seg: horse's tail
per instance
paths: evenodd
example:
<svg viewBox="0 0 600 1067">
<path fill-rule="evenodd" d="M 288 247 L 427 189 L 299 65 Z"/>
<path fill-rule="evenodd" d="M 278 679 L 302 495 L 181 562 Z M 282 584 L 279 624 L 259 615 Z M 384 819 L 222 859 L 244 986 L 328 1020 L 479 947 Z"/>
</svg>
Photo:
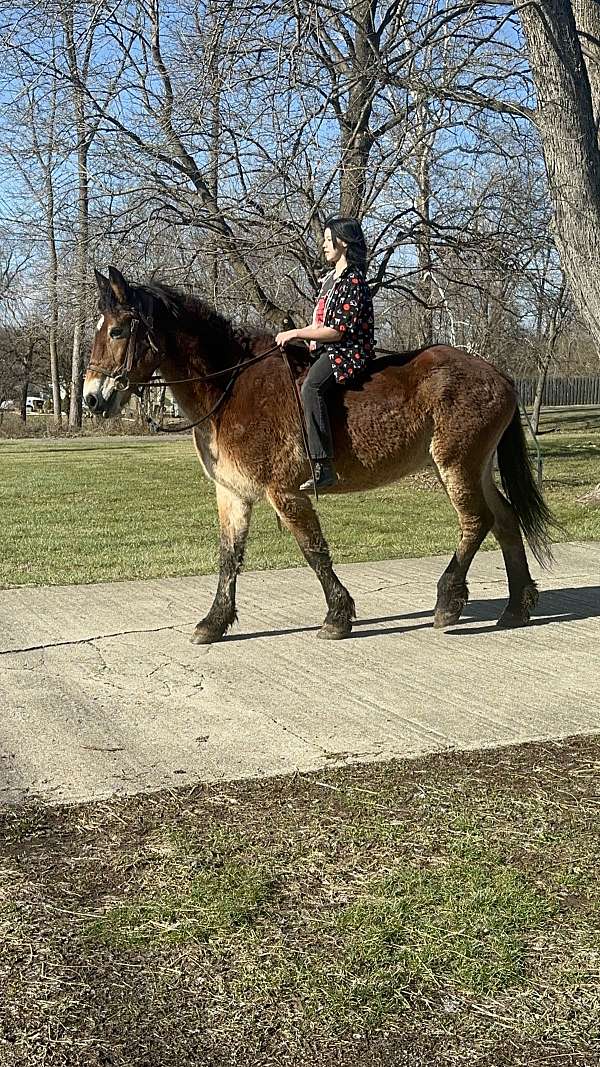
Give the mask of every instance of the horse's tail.
<svg viewBox="0 0 600 1067">
<path fill-rule="evenodd" d="M 509 425 L 502 435 L 497 447 L 498 462 L 503 490 L 515 513 L 521 529 L 537 561 L 546 568 L 553 564 L 550 530 L 560 528 L 536 484 L 527 450 L 525 436 L 518 407 Z"/>
</svg>

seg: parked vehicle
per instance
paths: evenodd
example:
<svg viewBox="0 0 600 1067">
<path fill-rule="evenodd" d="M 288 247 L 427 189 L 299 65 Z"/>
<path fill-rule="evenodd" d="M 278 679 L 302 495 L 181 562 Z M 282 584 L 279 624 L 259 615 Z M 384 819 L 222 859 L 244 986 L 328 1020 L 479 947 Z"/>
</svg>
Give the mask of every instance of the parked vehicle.
<svg viewBox="0 0 600 1067">
<path fill-rule="evenodd" d="M 45 403 L 45 397 L 41 394 L 33 394 L 27 396 L 26 403 L 26 409 L 27 413 L 33 413 L 43 411 Z M 0 403 L 0 411 L 20 411 L 20 402 L 14 399 L 8 399 Z"/>
</svg>

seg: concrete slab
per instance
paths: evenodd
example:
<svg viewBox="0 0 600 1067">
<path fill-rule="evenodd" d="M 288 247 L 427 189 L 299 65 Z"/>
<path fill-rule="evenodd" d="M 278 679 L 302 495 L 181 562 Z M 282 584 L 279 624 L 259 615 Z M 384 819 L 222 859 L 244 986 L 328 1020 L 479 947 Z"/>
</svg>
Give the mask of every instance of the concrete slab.
<svg viewBox="0 0 600 1067">
<path fill-rule="evenodd" d="M 211 781 L 317 769 L 349 761 L 379 760 L 456 748 L 476 748 L 600 731 L 600 690 L 597 667 L 600 632 L 600 543 L 557 545 L 557 565 L 552 575 L 537 576 L 543 589 L 538 615 L 529 627 L 514 631 L 494 630 L 507 594 L 501 554 L 479 554 L 470 573 L 471 600 L 461 624 L 443 634 L 431 629 L 435 587 L 447 557 L 387 561 L 336 568 L 355 598 L 359 619 L 351 639 L 339 643 L 314 640 L 325 611 L 317 580 L 307 568 L 243 574 L 239 583 L 239 624 L 221 645 L 197 647 L 187 641 L 192 628 L 213 599 L 215 576 L 70 587 L 19 588 L 0 591 L 0 691 L 3 709 L 0 736 L 0 803 L 17 803 L 35 796 L 48 803 L 70 802 Z"/>
</svg>

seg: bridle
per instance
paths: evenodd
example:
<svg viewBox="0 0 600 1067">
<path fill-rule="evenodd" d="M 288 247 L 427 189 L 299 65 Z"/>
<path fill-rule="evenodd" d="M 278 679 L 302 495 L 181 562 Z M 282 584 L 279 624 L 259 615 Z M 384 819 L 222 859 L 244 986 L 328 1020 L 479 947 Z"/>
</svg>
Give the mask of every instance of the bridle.
<svg viewBox="0 0 600 1067">
<path fill-rule="evenodd" d="M 251 359 L 243 359 L 233 366 L 199 376 L 169 381 L 152 378 L 148 382 L 131 384 L 130 377 L 135 362 L 137 333 L 141 321 L 145 327 L 148 344 L 154 353 L 158 355 L 159 349 L 152 335 L 152 326 L 136 307 L 126 308 L 130 315 L 130 330 L 123 359 L 119 365 L 112 371 L 90 362 L 87 369 L 101 372 L 107 377 L 112 378 L 118 391 L 130 391 L 142 398 L 144 389 L 159 388 L 192 382 L 205 382 L 230 373 L 230 377 L 224 387 L 223 391 L 210 411 L 199 419 L 182 427 L 161 427 L 151 416 L 147 416 L 148 425 L 153 432 L 172 433 L 185 432 L 198 426 L 207 421 L 215 415 L 229 394 L 238 375 L 245 369 L 259 362 L 278 351 L 281 355 L 289 374 L 297 407 L 305 452 L 311 471 L 314 485 L 316 481 L 313 463 L 310 453 L 306 423 L 295 378 L 285 348 L 275 345 Z M 315 498 L 319 497 L 315 486 Z"/>
<path fill-rule="evenodd" d="M 197 376 L 167 381 L 166 379 L 152 378 L 149 381 L 131 384 L 130 375 L 135 363 L 137 332 L 141 321 L 146 329 L 146 335 L 149 346 L 155 354 L 159 354 L 159 348 L 152 335 L 152 326 L 137 308 L 126 308 L 130 315 L 130 331 L 123 359 L 115 369 L 109 371 L 103 366 L 89 362 L 87 370 L 101 372 L 104 376 L 112 378 L 118 391 L 130 390 L 140 396 L 144 389 L 159 388 L 192 382 L 202 382 L 221 377 L 230 372 L 233 379 L 240 370 L 259 362 L 277 351 L 281 351 L 280 346 L 275 345 L 255 357 L 240 360 L 235 366 Z M 225 392 L 229 391 L 230 381 L 225 388 Z"/>
<path fill-rule="evenodd" d="M 141 314 L 137 308 L 130 307 L 125 309 L 130 315 L 130 328 L 124 355 L 120 364 L 113 371 L 108 371 L 100 365 L 89 363 L 87 369 L 101 372 L 106 376 L 112 378 L 118 391 L 125 391 L 129 389 L 141 396 L 141 390 L 149 384 L 142 383 L 131 385 L 130 376 L 135 362 L 137 334 L 141 320 L 146 328 L 146 335 L 149 347 L 157 354 L 159 350 L 152 336 L 152 329 L 150 324 Z"/>
</svg>

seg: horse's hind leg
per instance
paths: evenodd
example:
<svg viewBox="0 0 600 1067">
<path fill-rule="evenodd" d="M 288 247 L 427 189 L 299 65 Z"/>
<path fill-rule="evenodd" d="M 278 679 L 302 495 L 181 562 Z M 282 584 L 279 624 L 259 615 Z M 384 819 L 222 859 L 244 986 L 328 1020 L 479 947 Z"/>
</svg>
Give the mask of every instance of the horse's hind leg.
<svg viewBox="0 0 600 1067">
<path fill-rule="evenodd" d="M 308 497 L 302 493 L 280 490 L 274 490 L 268 493 L 270 502 L 286 527 L 294 535 L 305 558 L 317 576 L 322 586 L 328 607 L 328 611 L 322 627 L 317 636 L 326 639 L 342 639 L 350 634 L 355 613 L 354 601 L 333 570 L 329 548 L 322 532 L 318 517 Z"/>
<path fill-rule="evenodd" d="M 509 588 L 509 602 L 497 624 L 501 628 L 511 628 L 525 625 L 529 620 L 531 612 L 537 603 L 538 595 L 537 587 L 531 576 L 519 523 L 512 507 L 495 485 L 492 476 L 490 463 L 483 477 L 483 487 L 486 500 L 494 516 L 493 533 L 501 548 L 506 568 Z"/>
<path fill-rule="evenodd" d="M 252 503 L 245 501 L 217 483 L 216 490 L 220 529 L 220 561 L 218 587 L 213 603 L 206 617 L 197 624 L 191 639 L 195 644 L 208 644 L 218 641 L 237 618 L 235 604 L 236 584 L 237 576 L 242 566 L 245 547 L 252 509 Z"/>
<path fill-rule="evenodd" d="M 468 600 L 467 572 L 475 555 L 493 524 L 493 515 L 487 503 L 480 481 L 481 475 L 474 474 L 461 467 L 445 468 L 436 462 L 440 479 L 458 516 L 461 532 L 460 542 L 448 566 L 439 580 L 437 588 L 438 592 L 433 625 L 438 628 L 444 628 L 457 623 Z"/>
</svg>

